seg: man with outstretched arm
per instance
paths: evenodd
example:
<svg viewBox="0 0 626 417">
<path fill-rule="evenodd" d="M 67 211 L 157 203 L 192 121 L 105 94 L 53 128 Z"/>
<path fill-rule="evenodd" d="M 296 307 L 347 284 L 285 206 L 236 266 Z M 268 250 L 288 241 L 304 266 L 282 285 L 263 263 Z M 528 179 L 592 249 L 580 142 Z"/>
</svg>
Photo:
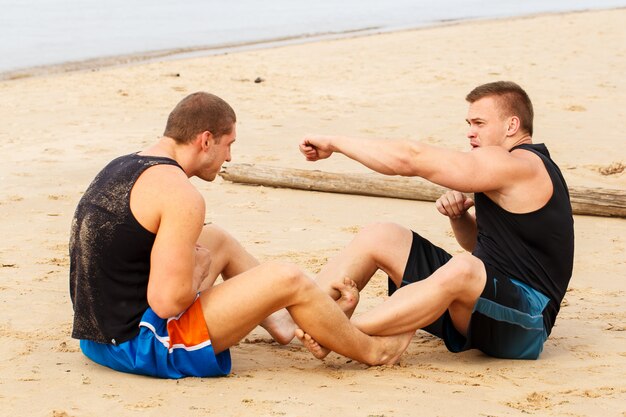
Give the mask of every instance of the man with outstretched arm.
<svg viewBox="0 0 626 417">
<path fill-rule="evenodd" d="M 188 179 L 193 176 L 212 182 L 224 162 L 231 160 L 231 147 L 236 137 L 236 116 L 231 106 L 217 96 L 201 92 L 188 95 L 170 113 L 163 137 L 155 144 L 140 152 L 119 157 L 107 165 L 96 177 L 80 200 L 73 219 L 70 241 L 70 293 L 74 310 L 73 337 L 79 339 L 82 352 L 93 361 L 119 371 L 168 378 L 191 376 L 217 376 L 229 373 L 231 366 L 229 349 L 260 323 L 280 342 L 287 343 L 293 338 L 294 323 L 326 346 L 358 361 L 375 365 L 395 362 L 410 342 L 411 333 L 390 337 L 371 337 L 354 327 L 338 305 L 296 266 L 277 262 L 261 264 L 224 230 L 214 225 L 205 225 L 205 199 Z M 341 293 L 344 284 L 339 282 L 333 287 Z M 219 201 L 219 208 L 227 211 L 227 205 Z M 214 284 L 220 274 L 224 283 Z"/>
<path fill-rule="evenodd" d="M 376 224 L 365 227 L 344 250 L 320 271 L 317 280 L 334 298 L 339 297 L 331 284 L 341 277 L 353 279 L 360 291 L 379 268 L 389 275 L 389 298 L 377 307 L 351 320 L 358 328 L 371 335 L 393 335 L 424 329 L 443 339 L 452 353 L 476 348 L 491 356 L 506 358 L 534 359 L 538 357 L 553 326 L 572 273 L 574 244 L 573 221 L 567 186 L 557 165 L 552 161 L 545 145 L 533 143 L 533 108 L 527 93 L 515 83 L 500 81 L 479 86 L 467 95 L 470 152 L 460 152 L 409 140 L 370 140 L 333 136 L 308 136 L 300 143 L 300 150 L 310 162 L 326 158 L 337 151 L 380 173 L 388 175 L 418 176 L 450 189 L 436 201 L 436 210 L 448 217 L 458 243 L 467 251 L 453 256 L 416 233 L 396 224 Z M 299 331 L 298 336 L 318 358 L 329 352 L 312 336 Z M 475 216 L 468 210 L 475 205 Z"/>
</svg>

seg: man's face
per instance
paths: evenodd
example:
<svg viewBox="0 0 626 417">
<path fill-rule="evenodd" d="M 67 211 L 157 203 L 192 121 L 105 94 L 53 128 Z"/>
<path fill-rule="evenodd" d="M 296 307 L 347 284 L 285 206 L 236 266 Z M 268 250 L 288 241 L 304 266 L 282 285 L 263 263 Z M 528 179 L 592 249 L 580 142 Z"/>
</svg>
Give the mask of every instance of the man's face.
<svg viewBox="0 0 626 417">
<path fill-rule="evenodd" d="M 214 137 L 212 145 L 207 152 L 207 159 L 203 170 L 198 176 L 202 179 L 208 181 L 213 181 L 221 169 L 224 162 L 231 161 L 231 146 L 236 139 L 236 124 L 233 124 L 232 130 L 230 134 L 226 134 L 217 139 L 217 143 Z"/>
<path fill-rule="evenodd" d="M 485 97 L 470 104 L 466 121 L 469 126 L 467 136 L 470 140 L 470 144 L 473 149 L 478 147 L 493 146 L 498 146 L 502 145 L 507 137 L 507 131 L 509 122 L 508 118 L 502 116 L 496 99 L 492 97 Z"/>
</svg>

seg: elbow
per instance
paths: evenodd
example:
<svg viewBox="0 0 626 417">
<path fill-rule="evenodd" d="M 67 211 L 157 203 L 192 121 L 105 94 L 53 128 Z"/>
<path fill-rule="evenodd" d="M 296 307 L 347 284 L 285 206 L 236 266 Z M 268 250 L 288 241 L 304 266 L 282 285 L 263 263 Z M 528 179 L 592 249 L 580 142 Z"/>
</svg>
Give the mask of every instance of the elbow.
<svg viewBox="0 0 626 417">
<path fill-rule="evenodd" d="M 396 158 L 395 163 L 391 168 L 395 175 L 406 176 L 404 177 L 423 176 L 424 173 L 420 171 L 419 157 L 421 153 L 421 144 L 418 142 L 406 140 L 401 148 L 400 154 Z"/>
<path fill-rule="evenodd" d="M 150 302 L 149 300 L 149 305 L 156 315 L 162 319 L 166 319 L 177 316 L 180 312 L 174 307 L 170 305 L 164 303 L 156 302 Z"/>
<path fill-rule="evenodd" d="M 421 176 L 415 168 L 411 163 L 410 161 L 402 161 L 392 170 L 394 171 L 394 175 L 397 175 L 405 177 L 410 177 Z"/>
<path fill-rule="evenodd" d="M 148 303 L 150 307 L 154 312 L 158 316 L 163 319 L 167 319 L 176 316 L 182 312 L 188 307 L 188 303 L 183 302 L 183 300 L 177 299 L 173 297 L 165 297 L 161 295 L 152 295 L 148 294 Z"/>
</svg>

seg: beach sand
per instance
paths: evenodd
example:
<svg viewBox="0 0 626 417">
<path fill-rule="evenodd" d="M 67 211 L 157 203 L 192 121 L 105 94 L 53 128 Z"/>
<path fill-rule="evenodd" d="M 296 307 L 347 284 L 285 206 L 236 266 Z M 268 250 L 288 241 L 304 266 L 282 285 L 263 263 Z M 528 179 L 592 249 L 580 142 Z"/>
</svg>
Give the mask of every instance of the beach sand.
<svg viewBox="0 0 626 417">
<path fill-rule="evenodd" d="M 189 416 L 412 416 L 626 416 L 626 219 L 575 216 L 576 248 L 574 274 L 557 322 L 538 362 L 493 359 L 477 351 L 451 355 L 439 340 L 418 331 L 398 366 L 368 367 L 332 354 L 323 362 L 313 359 L 296 340 L 287 346 L 276 345 L 260 327 L 232 350 L 232 375 L 217 379 L 160 380 L 117 373 L 92 363 L 79 352 L 77 341 L 70 338 L 72 311 L 68 290 L 68 238 L 72 214 L 79 198 L 96 173 L 113 157 L 139 150 L 160 137 L 169 111 L 184 95 L 203 89 L 225 98 L 237 111 L 239 122 L 233 162 L 343 172 L 368 172 L 342 155 L 315 164 L 307 163 L 297 151 L 297 142 L 306 133 L 334 133 L 371 137 L 410 138 L 459 149 L 467 149 L 464 94 L 480 83 L 504 79 L 517 81 L 528 91 L 535 105 L 535 142 L 545 142 L 571 185 L 626 189 L 626 143 L 622 129 L 626 118 L 626 9 L 468 23 L 206 57 L 7 80 L 0 82 L 0 183 L 0 336 L 0 416 L 184 415 Z M 433 203 L 257 187 L 230 183 L 219 178 L 211 184 L 193 180 L 207 200 L 207 219 L 226 228 L 261 260 L 280 259 L 298 263 L 313 275 L 325 261 L 349 242 L 360 227 L 375 221 L 393 221 L 412 228 L 453 253 L 459 251 L 445 218 L 437 213 Z M 385 299 L 385 277 L 378 274 L 363 294 L 357 315 Z"/>
</svg>

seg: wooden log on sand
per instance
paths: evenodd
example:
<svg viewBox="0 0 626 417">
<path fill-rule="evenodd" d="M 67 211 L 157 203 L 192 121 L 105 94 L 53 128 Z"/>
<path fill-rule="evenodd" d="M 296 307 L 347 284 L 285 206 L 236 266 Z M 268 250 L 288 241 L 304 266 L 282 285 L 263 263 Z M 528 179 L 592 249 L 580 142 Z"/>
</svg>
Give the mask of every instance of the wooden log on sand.
<svg viewBox="0 0 626 417">
<path fill-rule="evenodd" d="M 281 188 L 288 188 L 317 191 L 427 201 L 435 201 L 447 190 L 443 187 L 438 186 L 420 178 L 394 177 L 375 174 L 344 174 L 310 170 L 293 169 L 254 164 L 228 164 L 219 175 L 224 179 L 232 182 Z M 612 217 L 626 217 L 626 190 L 582 187 L 569 187 L 573 214 Z"/>
</svg>

